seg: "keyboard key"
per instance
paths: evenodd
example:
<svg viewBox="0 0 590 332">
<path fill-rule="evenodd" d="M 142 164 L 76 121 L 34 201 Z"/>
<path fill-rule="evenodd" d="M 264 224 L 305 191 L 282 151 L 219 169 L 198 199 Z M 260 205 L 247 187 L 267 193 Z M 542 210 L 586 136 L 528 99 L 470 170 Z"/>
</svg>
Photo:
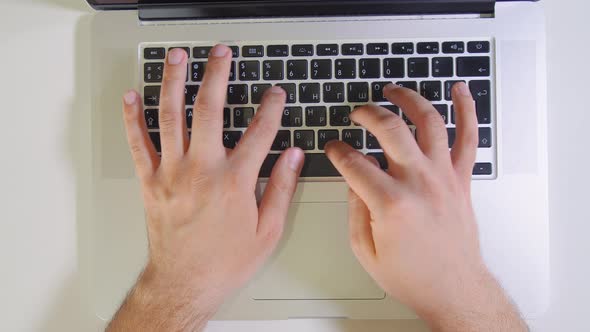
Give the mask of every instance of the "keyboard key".
<svg viewBox="0 0 590 332">
<path fill-rule="evenodd" d="M 159 127 L 159 120 L 158 109 L 146 109 L 144 113 L 147 127 L 149 129 L 158 129 Z"/>
<path fill-rule="evenodd" d="M 456 129 L 454 128 L 447 128 L 448 142 L 449 149 L 450 148 L 452 148 L 454 144 L 456 137 Z"/>
<path fill-rule="evenodd" d="M 267 53 L 268 57 L 285 57 L 289 56 L 289 47 L 286 45 L 271 45 L 267 46 Z"/>
<path fill-rule="evenodd" d="M 343 141 L 351 146 L 356 149 L 363 149 L 364 145 L 363 132 L 363 130 L 357 129 L 352 129 L 350 130 L 343 130 L 342 133 Z"/>
<path fill-rule="evenodd" d="M 193 57 L 196 58 L 208 58 L 210 52 L 212 48 L 211 46 L 206 46 L 208 47 L 194 47 L 193 50 Z"/>
<path fill-rule="evenodd" d="M 282 121 L 281 123 L 282 127 L 301 127 L 303 124 L 303 114 L 302 107 L 286 107 L 283 111 Z"/>
<path fill-rule="evenodd" d="M 339 59 L 335 61 L 335 74 L 336 78 L 341 79 L 352 79 L 356 78 L 356 61 L 353 59 Z"/>
<path fill-rule="evenodd" d="M 303 80 L 307 79 L 308 75 L 308 60 L 291 60 L 287 62 L 287 78 L 290 80 Z"/>
<path fill-rule="evenodd" d="M 187 129 L 191 129 L 192 128 L 193 118 L 193 109 L 191 108 L 187 109 L 186 110 L 186 121 Z"/>
<path fill-rule="evenodd" d="M 265 160 L 262 165 L 259 173 L 259 177 L 262 178 L 269 178 L 271 175 L 272 171 L 280 156 L 279 154 L 269 154 L 265 159 Z"/>
<path fill-rule="evenodd" d="M 367 82 L 352 82 L 348 84 L 348 102 L 368 102 L 369 100 L 368 94 L 369 90 L 369 86 Z"/>
<path fill-rule="evenodd" d="M 150 132 L 149 135 L 154 147 L 159 154 L 161 151 L 161 146 L 160 133 L 158 132 Z"/>
<path fill-rule="evenodd" d="M 399 81 L 395 83 L 396 85 L 407 88 L 413 90 L 417 92 L 418 90 L 418 86 L 417 82 L 413 81 Z"/>
<path fill-rule="evenodd" d="M 451 101 L 452 99 L 452 88 L 456 82 L 464 82 L 466 81 L 450 80 L 452 81 L 445 81 L 444 85 L 445 93 L 445 98 L 447 101 Z"/>
<path fill-rule="evenodd" d="M 206 62 L 193 62 L 191 66 L 191 80 L 194 82 L 201 82 L 204 76 Z"/>
<path fill-rule="evenodd" d="M 424 81 L 420 83 L 420 94 L 425 98 L 431 101 L 438 101 L 442 100 L 442 83 L 439 81 Z"/>
<path fill-rule="evenodd" d="M 367 44 L 367 54 L 370 55 L 385 55 L 389 54 L 389 45 L 386 43 L 369 43 L 371 44 Z"/>
<path fill-rule="evenodd" d="M 290 83 L 284 84 L 285 83 L 281 84 L 276 84 L 284 90 L 285 90 L 287 95 L 287 99 L 286 102 L 290 104 L 298 102 L 297 101 L 296 94 L 296 86 L 294 83 Z"/>
<path fill-rule="evenodd" d="M 414 52 L 414 44 L 412 43 L 393 43 L 392 46 L 392 54 L 403 54 L 401 55 L 408 54 L 413 54 Z"/>
<path fill-rule="evenodd" d="M 229 85 L 228 88 L 227 98 L 228 100 L 228 104 L 247 104 L 248 102 L 248 86 L 244 84 L 239 84 L 241 85 Z"/>
<path fill-rule="evenodd" d="M 407 115 L 404 112 L 402 115 L 402 118 L 408 126 L 414 126 L 414 125 Z"/>
<path fill-rule="evenodd" d="M 232 51 L 232 57 L 235 58 L 239 57 L 240 53 L 239 48 L 238 46 L 230 46 L 230 48 Z"/>
<path fill-rule="evenodd" d="M 386 78 L 402 78 L 405 76 L 405 72 L 404 59 L 402 58 L 389 58 L 383 60 L 383 68 L 384 66 L 383 76 Z"/>
<path fill-rule="evenodd" d="M 479 140 L 478 147 L 481 148 L 491 148 L 492 146 L 492 133 L 491 128 L 479 128 Z"/>
<path fill-rule="evenodd" d="M 168 49 L 170 50 L 168 51 L 175 49 L 183 49 L 186 53 L 189 59 L 191 55 L 190 48 L 188 47 L 172 47 Z"/>
<path fill-rule="evenodd" d="M 291 147 L 291 132 L 288 130 L 279 130 L 275 139 L 272 145 L 271 150 L 276 151 L 282 151 L 287 149 Z"/>
<path fill-rule="evenodd" d="M 359 74 L 360 78 L 379 78 L 381 74 L 380 65 L 380 59 L 360 59 L 359 62 Z"/>
<path fill-rule="evenodd" d="M 465 51 L 465 43 L 463 42 L 458 41 L 454 42 L 443 42 L 442 47 L 443 53 L 447 54 L 451 54 L 464 53 Z"/>
<path fill-rule="evenodd" d="M 325 106 L 317 106 L 313 107 L 306 107 L 305 111 L 306 115 L 306 126 L 311 127 L 323 127 L 327 125 L 327 110 Z"/>
<path fill-rule="evenodd" d="M 245 81 L 255 81 L 260 80 L 260 62 L 258 61 L 241 61 L 239 64 L 240 71 L 239 69 L 240 80 Z"/>
<path fill-rule="evenodd" d="M 161 86 L 147 86 L 145 87 L 144 88 L 144 105 L 147 106 L 158 106 L 159 104 Z"/>
<path fill-rule="evenodd" d="M 333 165 L 324 153 L 320 154 L 305 154 L 305 160 L 303 168 L 302 167 L 301 177 L 340 177 L 340 174 Z"/>
<path fill-rule="evenodd" d="M 270 84 L 255 84 L 251 86 L 252 104 L 260 104 L 263 96 L 266 90 L 270 89 L 273 86 Z"/>
<path fill-rule="evenodd" d="M 411 58 L 409 59 L 408 60 L 408 76 L 412 78 L 424 77 L 428 77 L 429 75 L 429 62 L 428 58 Z"/>
<path fill-rule="evenodd" d="M 342 47 L 342 54 L 345 55 L 363 55 L 364 53 L 364 45 L 360 43 L 356 43 L 354 44 L 343 44 Z"/>
<path fill-rule="evenodd" d="M 233 114 L 234 116 L 234 127 L 239 128 L 247 128 L 251 123 L 254 117 L 255 113 L 254 108 L 248 107 L 244 108 L 242 107 L 241 107 L 234 108 Z"/>
<path fill-rule="evenodd" d="M 372 157 L 376 159 L 378 161 L 379 165 L 382 170 L 386 170 L 388 169 L 388 165 L 387 160 L 384 154 L 385 153 L 368 153 L 367 155 Z"/>
<path fill-rule="evenodd" d="M 236 79 L 236 62 L 234 61 L 232 61 L 230 65 L 230 72 L 229 81 L 235 81 Z"/>
<path fill-rule="evenodd" d="M 164 63 L 145 63 L 144 66 L 144 81 L 150 83 L 161 82 L 163 77 L 163 75 Z"/>
<path fill-rule="evenodd" d="M 469 82 L 469 87 L 476 104 L 476 109 L 478 121 L 479 124 L 491 124 L 491 82 L 488 80 L 474 80 Z"/>
<path fill-rule="evenodd" d="M 147 48 L 145 49 L 144 50 L 144 58 L 149 60 L 160 59 L 165 59 L 165 52 L 166 54 L 165 48 Z"/>
<path fill-rule="evenodd" d="M 223 119 L 223 127 L 225 128 L 229 128 L 230 126 L 230 117 L 231 112 L 230 108 L 224 108 Z"/>
<path fill-rule="evenodd" d="M 315 132 L 312 130 L 296 130 L 294 133 L 294 146 L 297 147 L 301 148 L 303 150 L 314 150 L 315 148 Z"/>
<path fill-rule="evenodd" d="M 311 71 L 312 79 L 331 79 L 332 77 L 332 60 L 326 59 L 324 60 L 312 60 L 311 63 Z"/>
<path fill-rule="evenodd" d="M 441 116 L 446 125 L 447 123 L 448 125 L 448 105 L 444 104 L 433 104 L 434 107 Z"/>
<path fill-rule="evenodd" d="M 263 61 L 263 76 L 264 80 L 284 80 L 284 62 L 281 60 L 271 60 L 269 61 Z"/>
<path fill-rule="evenodd" d="M 237 144 L 242 137 L 243 133 L 240 131 L 224 131 L 223 136 L 223 144 L 225 148 L 231 149 L 235 148 Z"/>
<path fill-rule="evenodd" d="M 242 56 L 245 57 L 263 57 L 264 55 L 264 47 L 262 46 L 243 46 L 242 51 Z"/>
<path fill-rule="evenodd" d="M 493 171 L 492 164 L 490 163 L 476 163 L 474 166 L 473 171 L 473 175 L 492 175 Z"/>
<path fill-rule="evenodd" d="M 439 43 L 437 42 L 422 42 L 417 44 L 417 53 L 420 54 L 435 54 L 439 53 Z"/>
<path fill-rule="evenodd" d="M 319 83 L 301 83 L 299 86 L 299 99 L 301 103 L 318 103 L 321 101 L 320 96 L 320 92 L 321 88 Z"/>
<path fill-rule="evenodd" d="M 350 126 L 351 123 L 350 118 L 351 108 L 348 106 L 331 106 L 330 109 L 330 126 Z"/>
<path fill-rule="evenodd" d="M 326 142 L 327 143 L 333 140 L 338 140 L 339 138 L 339 131 L 337 130 L 319 130 L 318 133 L 318 149 L 320 150 L 324 150 Z"/>
<path fill-rule="evenodd" d="M 432 58 L 432 77 L 453 77 L 453 58 L 449 57 L 442 57 L 440 58 Z"/>
<path fill-rule="evenodd" d="M 366 133 L 366 143 L 367 149 L 381 149 L 381 147 L 377 139 L 373 134 L 368 131 Z"/>
<path fill-rule="evenodd" d="M 345 101 L 345 90 L 344 83 L 333 83 L 329 82 L 323 84 L 323 96 L 324 102 L 329 103 L 341 103 Z"/>
<path fill-rule="evenodd" d="M 197 85 L 189 85 L 185 86 L 185 105 L 187 105 L 191 106 L 195 103 L 197 95 L 199 90 L 199 86 Z"/>
<path fill-rule="evenodd" d="M 387 109 L 393 113 L 399 116 L 400 114 L 400 108 L 398 106 L 394 105 L 381 105 L 381 107 L 383 107 Z"/>
<path fill-rule="evenodd" d="M 490 76 L 490 57 L 483 56 L 481 57 L 457 57 L 457 76 L 463 77 L 467 77 L 474 76 L 472 77 Z"/>
<path fill-rule="evenodd" d="M 317 45 L 317 55 L 320 56 L 336 56 L 339 54 L 338 45 L 336 44 L 319 44 L 321 45 Z"/>
<path fill-rule="evenodd" d="M 384 87 L 388 84 L 393 83 L 391 82 L 374 82 L 371 84 L 372 96 L 372 101 L 375 102 L 384 102 L 388 100 L 383 96 L 383 87 Z"/>
<path fill-rule="evenodd" d="M 313 45 L 309 44 L 304 44 L 306 45 L 293 45 L 291 49 L 291 52 L 293 56 L 313 56 L 314 54 L 314 49 Z"/>
<path fill-rule="evenodd" d="M 488 41 L 475 41 L 471 42 L 468 42 L 468 46 L 467 46 L 469 54 L 470 53 L 489 53 L 490 49 L 490 42 Z"/>
</svg>

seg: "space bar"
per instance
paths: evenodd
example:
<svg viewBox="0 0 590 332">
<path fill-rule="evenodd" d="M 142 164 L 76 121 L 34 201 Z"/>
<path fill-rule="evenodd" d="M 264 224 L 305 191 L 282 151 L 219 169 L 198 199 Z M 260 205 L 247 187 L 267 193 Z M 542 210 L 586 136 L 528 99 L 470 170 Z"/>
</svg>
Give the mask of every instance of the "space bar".
<svg viewBox="0 0 590 332">
<path fill-rule="evenodd" d="M 341 177 L 340 173 L 335 168 L 325 154 L 305 154 L 305 162 L 302 170 L 301 177 Z M 270 176 L 272 169 L 278 160 L 279 156 L 278 154 L 269 154 L 263 164 L 259 176 L 263 178 L 267 178 Z"/>
</svg>

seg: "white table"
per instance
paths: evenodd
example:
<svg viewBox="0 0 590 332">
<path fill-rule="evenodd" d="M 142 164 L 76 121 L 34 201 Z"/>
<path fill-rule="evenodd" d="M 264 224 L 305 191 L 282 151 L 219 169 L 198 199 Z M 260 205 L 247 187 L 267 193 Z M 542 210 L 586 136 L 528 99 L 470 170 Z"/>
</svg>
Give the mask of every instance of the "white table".
<svg viewBox="0 0 590 332">
<path fill-rule="evenodd" d="M 90 164 L 90 127 L 88 113 L 78 97 L 74 95 L 76 79 L 85 73 L 75 69 L 75 46 L 86 41 L 75 35 L 78 20 L 91 12 L 81 0 L 0 0 L 0 139 L 1 145 L 0 182 L 0 323 L 4 331 L 77 331 L 98 330 L 84 305 L 84 299 L 79 290 L 83 282 L 78 276 L 77 241 L 77 191 L 85 185 L 86 178 L 79 168 Z M 530 323 L 534 331 L 588 331 L 588 300 L 590 296 L 590 205 L 588 201 L 590 154 L 589 144 L 590 108 L 586 99 L 590 91 L 590 46 L 590 40 L 585 32 L 590 31 L 590 4 L 585 0 L 545 0 L 547 8 L 548 32 L 549 82 L 551 257 L 552 296 L 550 309 L 543 317 Z M 211 324 L 208 331 L 379 331 L 426 331 L 424 325 L 417 321 L 360 321 L 298 320 L 267 322 L 218 322 Z"/>
</svg>

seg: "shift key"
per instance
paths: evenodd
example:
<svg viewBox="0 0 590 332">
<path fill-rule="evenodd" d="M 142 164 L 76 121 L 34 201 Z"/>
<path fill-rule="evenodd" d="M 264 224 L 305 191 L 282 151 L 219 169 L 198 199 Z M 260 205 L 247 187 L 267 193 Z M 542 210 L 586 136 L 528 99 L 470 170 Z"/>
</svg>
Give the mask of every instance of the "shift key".
<svg viewBox="0 0 590 332">
<path fill-rule="evenodd" d="M 473 80 L 469 82 L 469 86 L 474 100 L 476 104 L 476 109 L 478 121 L 479 124 L 491 124 L 491 82 L 488 80 Z"/>
</svg>

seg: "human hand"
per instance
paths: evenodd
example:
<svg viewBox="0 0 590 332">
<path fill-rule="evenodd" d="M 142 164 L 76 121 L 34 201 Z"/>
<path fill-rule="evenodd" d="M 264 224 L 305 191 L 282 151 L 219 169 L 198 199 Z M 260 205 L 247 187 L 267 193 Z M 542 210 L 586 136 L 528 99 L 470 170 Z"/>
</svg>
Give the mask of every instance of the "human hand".
<svg viewBox="0 0 590 332">
<path fill-rule="evenodd" d="M 385 154 L 389 167 L 387 172 L 382 171 L 377 164 L 342 142 L 331 142 L 326 147 L 326 154 L 350 185 L 349 203 L 350 238 L 354 253 L 368 272 L 386 292 L 412 308 L 436 330 L 460 331 L 483 330 L 503 330 L 500 321 L 516 322 L 511 326 L 526 330 L 517 313 L 485 266 L 480 253 L 477 227 L 470 197 L 470 185 L 478 143 L 478 127 L 474 101 L 467 86 L 461 82 L 453 87 L 452 92 L 457 124 L 457 138 L 449 154 L 447 131 L 442 118 L 432 105 L 414 91 L 390 84 L 384 90 L 384 95 L 394 104 L 398 105 L 417 127 L 417 143 L 403 119 L 384 108 L 373 106 L 359 108 L 351 114 L 351 119 L 365 127 L 376 136 Z M 488 316 L 494 324 L 491 329 L 482 324 Z"/>
<path fill-rule="evenodd" d="M 256 200 L 255 189 L 260 168 L 268 153 L 278 130 L 287 94 L 276 86 L 266 93 L 253 121 L 235 150 L 226 150 L 222 144 L 223 116 L 232 52 L 227 46 L 219 45 L 212 49 L 206 69 L 206 73 L 195 102 L 191 139 L 187 133 L 185 118 L 184 91 L 187 66 L 187 54 L 179 49 L 169 51 L 161 92 L 159 118 L 161 134 L 162 156 L 160 160 L 148 136 L 142 106 L 137 93 L 132 91 L 125 96 L 124 115 L 128 140 L 142 187 L 149 241 L 149 262 L 134 291 L 141 294 L 126 301 L 138 301 L 148 308 L 157 308 L 164 313 L 150 312 L 149 329 L 173 329 L 181 325 L 190 330 L 198 329 L 212 316 L 226 297 L 244 285 L 271 253 L 279 240 L 303 162 L 303 153 L 299 148 L 285 151 L 275 166 L 259 207 Z M 161 326 L 153 322 L 161 316 Z"/>
</svg>

